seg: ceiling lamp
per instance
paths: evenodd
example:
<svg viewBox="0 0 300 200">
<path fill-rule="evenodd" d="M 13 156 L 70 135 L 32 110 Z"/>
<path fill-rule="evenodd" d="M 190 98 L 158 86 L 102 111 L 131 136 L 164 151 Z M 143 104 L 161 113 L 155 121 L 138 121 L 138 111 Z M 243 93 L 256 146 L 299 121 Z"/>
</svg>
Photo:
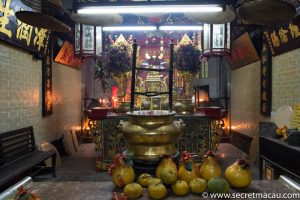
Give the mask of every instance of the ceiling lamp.
<svg viewBox="0 0 300 200">
<path fill-rule="evenodd" d="M 138 26 L 115 26 L 107 27 L 103 27 L 103 31 L 154 31 L 158 28 L 155 26 L 142 26 L 136 25 Z"/>
<path fill-rule="evenodd" d="M 296 11 L 294 6 L 288 3 L 281 0 L 255 0 L 251 1 L 247 1 L 245 2 L 239 7 L 238 12 L 238 16 L 243 20 L 244 20 L 249 23 L 253 24 L 262 25 L 266 25 L 278 23 L 282 23 L 289 22 L 294 16 Z"/>
<path fill-rule="evenodd" d="M 154 14 L 167 13 L 165 12 L 172 13 L 180 13 L 185 12 L 189 13 L 210 12 L 219 12 L 223 10 L 222 5 L 222 1 L 213 0 L 215 1 L 211 1 L 210 0 L 211 4 L 200 4 L 194 1 L 184 1 L 180 2 L 168 1 L 162 1 L 156 2 L 158 1 L 134 2 L 113 2 L 99 3 L 101 2 L 93 3 L 79 3 L 75 6 L 77 9 L 78 13 L 83 14 L 109 14 L 113 13 L 126 14 Z"/>
<path fill-rule="evenodd" d="M 70 32 L 71 28 L 67 25 L 55 18 L 53 16 L 62 14 L 64 10 L 63 9 L 61 0 L 32 0 L 30 1 L 26 0 L 22 0 L 23 3 L 33 9 L 33 11 L 20 11 L 16 12 L 16 15 L 17 19 L 29 25 L 50 30 L 56 32 L 63 32 L 65 33 Z"/>
<path fill-rule="evenodd" d="M 82 24 L 96 26 L 102 26 L 113 25 L 122 24 L 123 22 L 123 18 L 121 15 L 117 14 L 98 15 L 92 15 L 78 14 L 72 13 L 71 15 L 71 19 L 76 22 Z"/>
<path fill-rule="evenodd" d="M 91 57 L 95 57 L 93 58 L 99 57 L 101 56 L 102 48 L 102 27 L 100 26 L 95 26 L 80 24 L 75 24 L 75 55 L 82 58 Z"/>
<path fill-rule="evenodd" d="M 157 17 L 167 14 L 167 12 L 163 13 L 140 13 L 134 14 L 137 16 L 146 17 L 150 18 L 151 17 Z"/>
<path fill-rule="evenodd" d="M 221 12 L 209 13 L 185 13 L 186 16 L 192 20 L 197 22 L 201 22 L 209 24 L 222 24 L 231 22 L 236 18 L 236 14 L 232 6 L 228 5 L 227 5 L 225 10 Z"/>
<path fill-rule="evenodd" d="M 226 23 L 228 24 L 204 24 L 203 29 L 203 48 L 202 46 L 204 56 L 224 56 L 229 54 L 230 52 L 230 46 L 231 42 L 230 37 L 230 23 Z"/>
<path fill-rule="evenodd" d="M 204 29 L 203 28 L 202 26 L 175 26 L 169 25 L 171 26 L 165 25 L 162 26 L 161 27 L 160 25 L 159 30 L 166 31 L 171 31 L 169 30 L 174 31 L 198 31 L 196 30 L 200 31 Z"/>
</svg>

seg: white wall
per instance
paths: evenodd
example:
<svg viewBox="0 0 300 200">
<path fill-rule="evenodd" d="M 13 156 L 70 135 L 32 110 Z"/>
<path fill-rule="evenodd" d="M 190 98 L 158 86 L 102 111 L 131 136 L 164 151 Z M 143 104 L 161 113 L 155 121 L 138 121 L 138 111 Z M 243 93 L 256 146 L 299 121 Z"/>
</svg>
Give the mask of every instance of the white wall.
<svg viewBox="0 0 300 200">
<path fill-rule="evenodd" d="M 71 126 L 80 125 L 81 109 L 81 71 L 53 62 L 53 72 L 52 76 L 53 80 L 53 115 L 42 117 L 42 69 L 41 61 L 32 60 L 32 55 L 25 51 L 7 44 L 0 42 L 0 133 L 28 126 L 33 126 L 37 142 L 44 140 L 49 141 L 53 140 L 61 136 L 64 132 L 69 131 Z"/>
</svg>

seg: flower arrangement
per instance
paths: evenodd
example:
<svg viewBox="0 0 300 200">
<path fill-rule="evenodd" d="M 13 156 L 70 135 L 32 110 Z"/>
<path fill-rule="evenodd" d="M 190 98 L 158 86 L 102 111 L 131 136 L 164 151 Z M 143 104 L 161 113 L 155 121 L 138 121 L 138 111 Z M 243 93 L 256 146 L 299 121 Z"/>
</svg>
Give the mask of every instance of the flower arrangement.
<svg viewBox="0 0 300 200">
<path fill-rule="evenodd" d="M 200 61 L 199 59 L 200 55 L 200 51 L 194 46 L 192 42 L 188 37 L 189 36 L 185 35 L 184 36 L 181 41 L 178 45 L 175 50 L 175 54 L 176 58 L 175 60 L 177 69 L 180 71 L 185 72 L 197 73 L 199 69 Z"/>
<path fill-rule="evenodd" d="M 199 62 L 200 51 L 195 48 L 192 44 L 189 44 L 185 45 L 179 45 L 179 46 L 176 50 L 176 65 L 178 70 L 181 71 L 186 71 L 195 73 L 198 72 L 199 68 L 200 60 Z"/>
<path fill-rule="evenodd" d="M 111 45 L 108 50 L 108 53 L 96 61 L 95 68 L 95 74 L 94 79 L 98 79 L 100 82 L 104 93 L 108 87 L 108 83 L 107 81 L 112 78 L 114 79 L 118 82 L 123 82 L 126 77 L 127 79 L 128 75 L 128 74 L 131 70 L 131 55 L 132 49 L 130 41 L 131 41 L 131 37 L 127 42 L 125 39 L 123 35 L 121 34 L 116 41 L 113 41 L 110 35 L 110 39 Z M 120 81 L 117 80 L 120 79 Z"/>
<path fill-rule="evenodd" d="M 120 42 L 116 42 L 110 46 L 108 54 L 108 70 L 113 74 L 117 76 L 121 74 L 123 74 L 130 71 L 131 69 L 131 53 L 132 49 L 130 44 L 129 44 L 125 41 L 118 41 Z"/>
</svg>

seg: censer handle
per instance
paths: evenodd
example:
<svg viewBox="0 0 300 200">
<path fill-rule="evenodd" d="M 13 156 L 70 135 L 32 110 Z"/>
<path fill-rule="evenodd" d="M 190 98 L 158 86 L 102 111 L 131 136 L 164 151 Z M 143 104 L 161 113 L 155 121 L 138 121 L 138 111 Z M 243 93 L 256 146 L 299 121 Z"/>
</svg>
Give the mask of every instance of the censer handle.
<svg viewBox="0 0 300 200">
<path fill-rule="evenodd" d="M 128 124 L 128 121 L 124 121 L 122 119 L 117 127 L 119 130 L 122 130 L 124 127 L 125 126 Z"/>
<path fill-rule="evenodd" d="M 186 125 L 182 119 L 180 119 L 176 120 L 177 123 L 180 129 L 181 129 L 186 126 Z"/>
</svg>

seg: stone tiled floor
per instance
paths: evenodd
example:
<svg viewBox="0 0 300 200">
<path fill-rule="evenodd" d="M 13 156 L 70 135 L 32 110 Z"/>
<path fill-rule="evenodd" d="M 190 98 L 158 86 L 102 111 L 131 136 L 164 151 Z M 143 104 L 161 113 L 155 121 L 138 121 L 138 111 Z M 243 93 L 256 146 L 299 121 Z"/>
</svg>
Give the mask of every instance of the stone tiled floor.
<svg viewBox="0 0 300 200">
<path fill-rule="evenodd" d="M 111 179 L 109 175 L 106 172 L 100 173 L 95 172 L 95 157 L 96 155 L 93 144 L 81 144 L 78 152 L 74 155 L 62 158 L 62 167 L 57 173 L 57 178 L 49 178 L 49 176 L 43 176 L 37 177 L 35 181 L 82 181 L 110 181 Z M 217 152 L 221 166 L 223 170 L 237 159 L 242 157 L 244 153 L 232 145 L 227 143 L 220 144 Z M 258 172 L 257 168 L 253 167 L 252 168 L 254 176 L 254 179 L 258 179 Z"/>
</svg>

